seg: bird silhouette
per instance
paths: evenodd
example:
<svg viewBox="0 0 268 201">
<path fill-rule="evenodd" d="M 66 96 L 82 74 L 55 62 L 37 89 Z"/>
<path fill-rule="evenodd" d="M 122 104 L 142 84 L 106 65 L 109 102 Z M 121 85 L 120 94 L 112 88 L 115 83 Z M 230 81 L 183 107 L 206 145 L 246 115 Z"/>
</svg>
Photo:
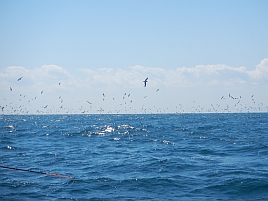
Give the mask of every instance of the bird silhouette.
<svg viewBox="0 0 268 201">
<path fill-rule="evenodd" d="M 148 77 L 143 81 L 144 83 L 144 87 L 148 86 L 146 85 L 148 81 Z"/>
</svg>

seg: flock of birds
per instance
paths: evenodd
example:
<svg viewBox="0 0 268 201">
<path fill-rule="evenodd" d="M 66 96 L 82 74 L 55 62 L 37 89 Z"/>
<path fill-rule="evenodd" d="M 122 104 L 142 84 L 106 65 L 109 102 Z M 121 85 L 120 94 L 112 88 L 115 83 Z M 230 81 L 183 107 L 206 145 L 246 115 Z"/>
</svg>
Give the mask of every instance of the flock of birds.
<svg viewBox="0 0 268 201">
<path fill-rule="evenodd" d="M 175 107 L 171 106 L 164 108 L 160 108 L 155 106 L 151 107 L 146 107 L 144 104 L 140 109 L 132 108 L 133 101 L 130 93 L 124 93 L 121 100 L 124 101 L 119 103 L 120 107 L 113 110 L 113 111 L 104 109 L 100 106 L 93 107 L 92 101 L 86 100 L 81 102 L 87 103 L 89 107 L 84 104 L 80 104 L 80 107 L 77 109 L 69 108 L 64 105 L 62 96 L 58 96 L 60 106 L 58 107 L 53 106 L 47 104 L 41 105 L 38 108 L 34 107 L 29 110 L 31 107 L 31 102 L 38 100 L 38 96 L 33 97 L 35 98 L 28 99 L 27 103 L 28 102 L 27 106 L 22 104 L 18 105 L 11 103 L 0 106 L 2 114 L 48 114 L 59 113 L 57 114 L 70 113 L 78 114 L 80 113 L 84 114 L 105 113 L 144 113 L 150 113 L 148 114 L 157 113 L 214 113 L 237 112 L 268 112 L 268 107 L 261 103 L 256 103 L 253 95 L 250 96 L 252 103 L 251 105 L 241 104 L 242 96 L 235 97 L 229 93 L 225 98 L 224 94 L 220 99 L 221 102 L 225 99 L 229 99 L 233 101 L 223 107 L 219 104 L 210 104 L 210 107 L 207 109 L 199 105 L 197 107 L 194 100 L 192 108 L 187 108 L 180 104 L 176 105 Z M 19 101 L 22 103 L 26 96 L 27 95 L 19 94 Z M 147 87 L 148 77 L 143 81 L 145 87 Z M 105 101 L 105 93 L 102 93 L 102 101 Z M 23 77 L 19 77 L 16 81 L 22 81 Z M 9 89 L 11 93 L 14 88 L 10 87 Z M 43 95 L 44 91 L 40 91 L 40 95 Z M 61 86 L 60 81 L 57 86 Z M 155 92 L 160 91 L 157 88 Z M 113 102 L 116 98 L 112 98 Z M 142 97 L 147 99 L 147 96 Z"/>
</svg>

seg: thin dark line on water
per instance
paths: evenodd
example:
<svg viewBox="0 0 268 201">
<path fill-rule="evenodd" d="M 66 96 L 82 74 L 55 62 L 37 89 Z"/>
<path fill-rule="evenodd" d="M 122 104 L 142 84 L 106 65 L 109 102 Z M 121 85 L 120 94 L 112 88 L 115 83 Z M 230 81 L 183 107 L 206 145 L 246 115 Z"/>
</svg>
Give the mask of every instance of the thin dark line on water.
<svg viewBox="0 0 268 201">
<path fill-rule="evenodd" d="M 17 170 L 26 172 L 30 172 L 34 173 L 43 174 L 50 176 L 53 176 L 63 178 L 68 178 L 72 179 L 72 176 L 66 175 L 62 175 L 54 173 L 45 172 L 32 170 L 33 169 L 24 169 L 13 167 L 11 167 L 0 165 L 1 168 L 9 169 L 13 170 Z"/>
</svg>

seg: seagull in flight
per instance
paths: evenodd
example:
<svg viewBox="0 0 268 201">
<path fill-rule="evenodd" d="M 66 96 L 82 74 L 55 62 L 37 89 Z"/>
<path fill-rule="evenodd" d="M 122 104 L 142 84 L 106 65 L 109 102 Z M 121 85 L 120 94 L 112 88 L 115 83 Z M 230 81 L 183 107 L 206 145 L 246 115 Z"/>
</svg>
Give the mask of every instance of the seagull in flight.
<svg viewBox="0 0 268 201">
<path fill-rule="evenodd" d="M 19 77 L 17 81 L 20 81 L 23 77 L 20 77 L 20 79 Z"/>
<path fill-rule="evenodd" d="M 143 81 L 144 83 L 144 87 L 146 87 L 146 83 L 148 82 L 148 77 Z"/>
</svg>

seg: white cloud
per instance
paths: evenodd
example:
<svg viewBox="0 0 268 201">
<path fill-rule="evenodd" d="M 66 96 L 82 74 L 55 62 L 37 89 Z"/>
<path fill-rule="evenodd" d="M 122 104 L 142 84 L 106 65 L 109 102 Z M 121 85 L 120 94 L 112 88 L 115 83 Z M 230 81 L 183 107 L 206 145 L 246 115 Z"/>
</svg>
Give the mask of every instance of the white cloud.
<svg viewBox="0 0 268 201">
<path fill-rule="evenodd" d="M 5 72 L 0 72 L 0 75 L 1 79 L 11 79 L 18 78 L 20 77 L 28 74 L 29 70 L 26 69 L 26 68 L 19 66 L 11 66 L 7 67 L 4 71 Z"/>
<path fill-rule="evenodd" d="M 249 82 L 256 83 L 268 78 L 268 58 L 266 58 L 257 65 L 255 69 L 250 71 L 243 67 L 231 67 L 223 64 L 213 65 L 198 65 L 192 68 L 184 67 L 173 69 L 168 69 L 153 67 L 146 67 L 138 65 L 129 67 L 125 69 L 121 69 L 103 68 L 94 70 L 90 69 L 78 69 L 83 75 L 74 75 L 72 74 L 62 67 L 54 65 L 45 65 L 39 68 L 29 69 L 19 66 L 11 66 L 4 69 L 0 73 L 1 83 L 14 82 L 20 77 L 24 77 L 25 83 L 45 86 L 46 85 L 56 85 L 60 82 L 64 83 L 66 87 L 112 87 L 123 86 L 135 88 L 143 87 L 142 81 L 147 77 L 149 77 L 149 86 L 154 87 L 164 86 L 169 87 L 180 87 L 206 85 L 219 85 L 219 84 L 231 86 L 231 85 L 244 84 Z"/>
<path fill-rule="evenodd" d="M 168 69 L 153 67 L 147 67 L 139 65 L 128 67 L 124 69 L 100 68 L 102 69 L 79 69 L 77 72 L 71 73 L 65 68 L 55 65 L 46 65 L 33 69 L 29 69 L 19 66 L 11 66 L 0 70 L 0 93 L 6 100 L 0 103 L 0 105 L 10 102 L 21 104 L 23 100 L 21 94 L 26 95 L 30 99 L 30 104 L 34 104 L 32 111 L 40 110 L 44 110 L 43 105 L 48 104 L 55 108 L 59 108 L 63 105 L 66 108 L 89 108 L 87 100 L 93 103 L 92 112 L 97 111 L 101 107 L 107 110 L 121 109 L 127 105 L 121 97 L 125 92 L 130 93 L 136 108 L 141 108 L 145 103 L 149 107 L 153 103 L 155 107 L 163 107 L 166 105 L 175 105 L 179 102 L 184 104 L 191 108 L 191 100 L 195 100 L 204 101 L 213 99 L 219 102 L 222 95 L 228 96 L 228 93 L 233 91 L 238 97 L 240 95 L 249 97 L 253 94 L 259 94 L 263 100 L 267 99 L 266 95 L 262 92 L 268 89 L 263 83 L 268 77 L 268 59 L 264 59 L 258 64 L 254 70 L 248 70 L 244 67 L 231 67 L 223 64 L 213 65 L 199 65 L 191 68 L 187 67 L 183 67 L 174 69 Z M 143 80 L 149 76 L 148 88 L 144 89 L 143 84 Z M 103 101 L 103 93 L 105 92 L 107 100 Z M 248 105 L 252 104 L 252 100 L 248 98 Z M 30 106 L 28 102 L 24 102 L 24 106 Z M 61 96 L 64 101 L 63 104 L 58 96 Z M 20 77 L 24 78 L 20 81 L 16 81 Z M 14 89 L 11 94 L 10 85 Z M 44 95 L 39 93 L 44 90 Z M 159 87 L 160 91 L 155 93 Z M 38 101 L 34 101 L 36 96 Z M 145 95 L 148 98 L 144 99 Z"/>
<path fill-rule="evenodd" d="M 54 65 L 45 65 L 40 68 L 36 68 L 33 70 L 31 72 L 32 79 L 36 79 L 44 81 L 48 79 L 52 81 L 53 80 L 55 80 L 57 82 L 63 80 L 72 80 L 73 78 L 73 76 L 66 70 L 62 67 Z"/>
<path fill-rule="evenodd" d="M 251 77 L 249 78 L 256 79 L 267 79 L 268 77 L 268 58 L 264 59 L 263 59 L 260 64 L 257 65 L 255 70 L 251 71 L 248 71 L 247 74 Z"/>
</svg>

